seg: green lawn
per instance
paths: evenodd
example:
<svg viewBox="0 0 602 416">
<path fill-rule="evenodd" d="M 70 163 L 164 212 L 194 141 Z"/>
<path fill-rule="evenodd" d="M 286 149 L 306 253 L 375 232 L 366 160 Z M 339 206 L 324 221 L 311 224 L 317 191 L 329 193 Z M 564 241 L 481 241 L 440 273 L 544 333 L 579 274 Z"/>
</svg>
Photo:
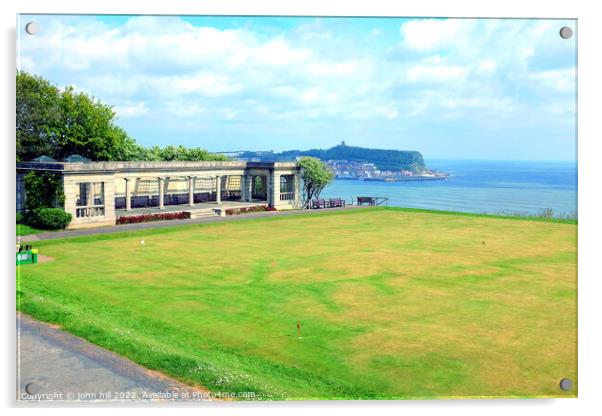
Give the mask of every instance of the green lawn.
<svg viewBox="0 0 602 416">
<path fill-rule="evenodd" d="M 40 230 L 25 224 L 21 224 L 17 223 L 16 226 L 16 236 L 20 236 L 32 234 L 36 234 L 44 232 L 46 232 L 46 230 Z"/>
<path fill-rule="evenodd" d="M 542 221 L 396 209 L 361 209 L 347 211 L 208 224 L 38 242 L 39 253 L 55 259 L 42 264 L 21 266 L 18 278 L 19 309 L 123 355 L 147 367 L 218 392 L 255 392 L 256 398 L 291 399 L 330 398 L 401 398 L 503 396 L 576 397 L 576 388 L 566 393 L 557 388 L 560 378 L 569 377 L 576 383 L 577 226 L 574 221 Z M 297 322 L 301 323 L 301 337 L 297 337 Z"/>
</svg>

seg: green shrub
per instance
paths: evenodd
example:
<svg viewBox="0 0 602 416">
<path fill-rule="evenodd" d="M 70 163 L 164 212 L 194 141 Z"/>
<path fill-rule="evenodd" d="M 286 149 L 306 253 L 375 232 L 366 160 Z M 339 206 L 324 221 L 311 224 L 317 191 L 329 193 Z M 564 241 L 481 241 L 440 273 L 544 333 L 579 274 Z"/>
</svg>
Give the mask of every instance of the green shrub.
<svg viewBox="0 0 602 416">
<path fill-rule="evenodd" d="M 65 212 L 59 208 L 37 208 L 28 215 L 28 224 L 35 227 L 42 229 L 54 230 L 63 229 L 70 223 L 72 218 L 71 214 Z"/>
<path fill-rule="evenodd" d="M 63 185 L 61 176 L 53 172 L 31 171 L 24 178 L 24 182 L 26 194 L 25 205 L 26 211 L 31 212 L 38 208 L 49 207 L 59 207 L 63 206 L 65 197 L 63 190 Z"/>
<path fill-rule="evenodd" d="M 16 215 L 16 223 L 19 224 L 23 224 L 25 219 L 23 213 L 19 212 L 17 212 Z"/>
</svg>

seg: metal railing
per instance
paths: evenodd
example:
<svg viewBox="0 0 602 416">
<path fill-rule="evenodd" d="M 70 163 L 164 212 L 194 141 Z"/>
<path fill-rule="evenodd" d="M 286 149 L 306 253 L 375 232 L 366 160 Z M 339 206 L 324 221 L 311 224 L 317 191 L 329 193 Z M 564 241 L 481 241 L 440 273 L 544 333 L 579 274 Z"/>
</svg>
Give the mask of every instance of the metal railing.
<svg viewBox="0 0 602 416">
<path fill-rule="evenodd" d="M 365 205 L 373 206 L 377 206 L 385 204 L 387 207 L 388 205 L 389 198 L 387 197 L 364 196 L 357 196 L 356 198 L 356 202 L 358 206 Z M 352 203 L 353 205 L 353 201 L 352 199 Z"/>
</svg>

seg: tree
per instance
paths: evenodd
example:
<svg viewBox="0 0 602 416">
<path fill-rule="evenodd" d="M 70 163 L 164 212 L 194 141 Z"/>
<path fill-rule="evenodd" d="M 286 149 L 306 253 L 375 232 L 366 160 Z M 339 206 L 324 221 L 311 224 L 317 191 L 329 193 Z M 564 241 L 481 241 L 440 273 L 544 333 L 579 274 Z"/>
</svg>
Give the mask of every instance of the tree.
<svg viewBox="0 0 602 416">
<path fill-rule="evenodd" d="M 44 154 L 60 160 L 72 154 L 78 154 L 95 161 L 128 161 L 132 160 L 165 161 L 193 161 L 212 160 L 217 161 L 230 160 L 226 156 L 213 154 L 204 149 L 170 145 L 162 148 L 155 146 L 148 149 L 140 145 L 121 128 L 115 124 L 116 114 L 112 107 L 103 103 L 84 93 L 77 92 L 70 86 L 61 91 L 43 78 L 19 70 L 16 77 L 16 153 L 17 161 L 28 161 Z"/>
<path fill-rule="evenodd" d="M 47 155 L 57 159 L 61 159 L 71 154 L 79 154 L 94 160 L 128 160 L 140 153 L 140 147 L 129 137 L 125 131 L 114 124 L 115 113 L 111 107 L 83 93 L 77 93 L 71 86 L 61 91 L 43 78 L 20 71 L 16 77 L 16 150 L 17 161 L 26 161 L 42 155 Z"/>
<path fill-rule="evenodd" d="M 127 154 L 135 148 L 133 139 L 129 138 L 125 131 L 114 124 L 115 113 L 112 108 L 82 93 L 76 93 L 72 87 L 68 87 L 61 93 L 59 125 L 55 139 L 56 143 L 55 158 L 60 159 L 72 154 L 79 154 L 93 160 L 101 161 L 118 160 L 126 160 L 133 155 Z"/>
<path fill-rule="evenodd" d="M 199 148 L 187 148 L 181 145 L 177 146 L 173 145 L 169 145 L 163 148 L 156 146 L 144 149 L 140 158 L 141 160 L 158 161 L 223 161 L 230 160 L 226 156 L 219 154 L 214 154 L 210 153 L 206 150 Z"/>
<path fill-rule="evenodd" d="M 57 133 L 55 129 L 58 124 L 61 95 L 58 89 L 42 78 L 18 71 L 16 81 L 16 161 L 30 160 L 41 155 L 54 156 L 54 147 L 53 140 Z"/>
<path fill-rule="evenodd" d="M 311 200 L 315 198 L 318 198 L 323 189 L 333 180 L 334 174 L 325 163 L 318 159 L 313 157 L 304 157 L 299 160 L 299 165 L 301 169 L 301 178 L 303 182 L 303 194 L 304 206 L 307 207 Z"/>
<path fill-rule="evenodd" d="M 50 208 L 61 207 L 64 203 L 63 183 L 61 176 L 53 172 L 39 171 L 30 171 L 24 178 L 24 182 L 27 198 L 26 196 L 25 207 L 27 212 L 31 212 L 38 208 Z"/>
</svg>

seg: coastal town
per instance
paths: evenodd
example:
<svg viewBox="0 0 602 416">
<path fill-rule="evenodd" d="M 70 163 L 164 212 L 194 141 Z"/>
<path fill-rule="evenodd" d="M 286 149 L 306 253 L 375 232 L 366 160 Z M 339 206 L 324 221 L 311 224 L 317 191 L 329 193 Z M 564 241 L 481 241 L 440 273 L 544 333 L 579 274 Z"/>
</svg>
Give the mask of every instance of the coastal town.
<svg viewBox="0 0 602 416">
<path fill-rule="evenodd" d="M 337 145 L 327 149 L 289 150 L 278 153 L 271 151 L 239 151 L 217 152 L 217 154 L 233 159 L 248 162 L 292 162 L 308 156 L 320 159 L 333 173 L 336 179 L 391 182 L 443 180 L 448 178 L 449 174 L 428 168 L 421 153 L 417 151 L 377 149 L 354 146 L 350 146 L 343 140 Z"/>
<path fill-rule="evenodd" d="M 378 168 L 374 163 L 343 160 L 327 160 L 325 162 L 335 175 L 336 179 L 347 180 L 381 181 L 386 182 L 416 181 L 435 180 L 444 180 L 448 178 L 449 174 L 427 169 L 417 172 L 405 169 L 395 170 L 383 170 Z"/>
</svg>

